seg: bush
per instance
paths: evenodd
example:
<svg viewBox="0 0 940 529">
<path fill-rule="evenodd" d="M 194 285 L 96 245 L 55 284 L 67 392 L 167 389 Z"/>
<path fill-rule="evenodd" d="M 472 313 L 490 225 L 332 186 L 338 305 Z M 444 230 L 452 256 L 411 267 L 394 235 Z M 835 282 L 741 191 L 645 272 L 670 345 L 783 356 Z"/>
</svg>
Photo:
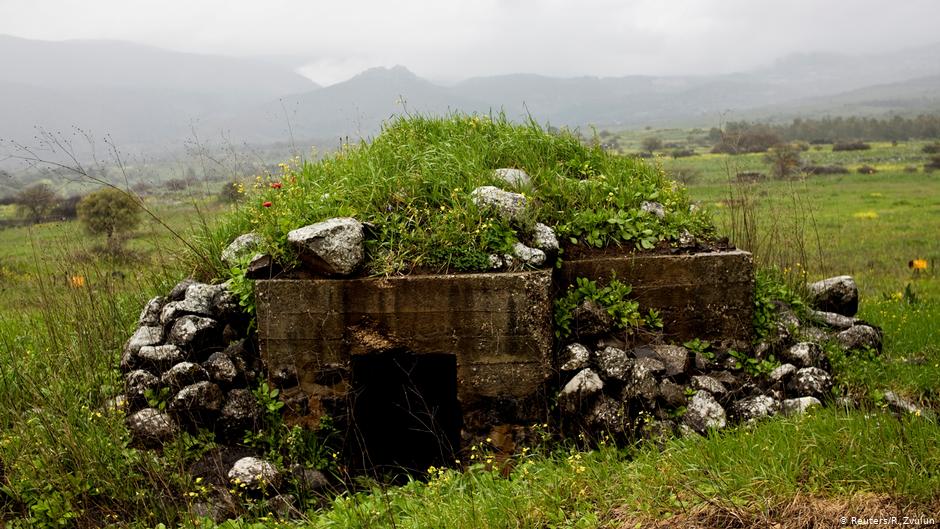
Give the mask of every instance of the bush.
<svg viewBox="0 0 940 529">
<path fill-rule="evenodd" d="M 924 165 L 925 172 L 936 170 L 940 170 L 940 155 L 931 158 L 931 161 Z"/>
<path fill-rule="evenodd" d="M 244 187 L 240 182 L 233 180 L 228 182 L 227 182 L 221 187 L 218 198 L 221 202 L 228 203 L 233 203 L 237 202 L 243 198 Z"/>
<path fill-rule="evenodd" d="M 871 148 L 870 144 L 860 141 L 850 141 L 846 142 L 838 142 L 833 145 L 833 152 L 846 151 L 851 151 L 870 150 Z"/>
<path fill-rule="evenodd" d="M 771 165 L 771 171 L 774 177 L 778 179 L 783 179 L 788 178 L 796 173 L 801 164 L 800 151 L 799 147 L 793 144 L 777 144 L 770 149 L 764 157 L 765 161 Z"/>
<path fill-rule="evenodd" d="M 877 173 L 877 169 L 875 167 L 868 165 L 862 165 L 857 169 L 857 173 L 862 174 L 873 174 Z"/>
<path fill-rule="evenodd" d="M 923 146 L 922 152 L 926 154 L 940 154 L 940 142 L 934 142 Z"/>
<path fill-rule="evenodd" d="M 88 232 L 95 235 L 105 235 L 107 239 L 107 249 L 112 252 L 120 251 L 122 242 L 120 235 L 132 230 L 136 227 L 140 220 L 140 208 L 136 199 L 127 193 L 113 188 L 103 188 L 84 197 L 77 205 L 78 216 Z"/>
<path fill-rule="evenodd" d="M 670 153 L 674 159 L 678 158 L 695 156 L 697 154 L 694 149 L 688 148 L 677 148 Z"/>
<path fill-rule="evenodd" d="M 766 126 L 753 126 L 751 127 L 737 131 L 730 131 L 722 133 L 720 142 L 713 147 L 712 153 L 738 154 L 765 152 L 773 146 L 781 143 L 781 137 Z"/>
<path fill-rule="evenodd" d="M 849 169 L 839 165 L 804 165 L 801 170 L 804 174 L 811 175 L 849 174 Z"/>
<path fill-rule="evenodd" d="M 51 215 L 62 220 L 73 220 L 77 218 L 77 205 L 83 197 L 80 195 L 72 195 L 70 197 L 60 200 L 52 210 Z"/>
<path fill-rule="evenodd" d="M 753 183 L 763 181 L 767 179 L 766 174 L 761 172 L 755 171 L 741 171 L 736 174 L 736 181 L 744 183 Z"/>
<path fill-rule="evenodd" d="M 186 189 L 189 184 L 187 180 L 180 178 L 172 178 L 174 179 L 169 179 L 164 182 L 164 186 L 167 190 L 172 191 L 181 191 Z"/>
<path fill-rule="evenodd" d="M 48 184 L 42 183 L 38 183 L 21 190 L 16 196 L 16 201 L 17 207 L 21 215 L 33 223 L 37 223 L 45 219 L 55 207 L 59 200 L 59 196 Z"/>
</svg>

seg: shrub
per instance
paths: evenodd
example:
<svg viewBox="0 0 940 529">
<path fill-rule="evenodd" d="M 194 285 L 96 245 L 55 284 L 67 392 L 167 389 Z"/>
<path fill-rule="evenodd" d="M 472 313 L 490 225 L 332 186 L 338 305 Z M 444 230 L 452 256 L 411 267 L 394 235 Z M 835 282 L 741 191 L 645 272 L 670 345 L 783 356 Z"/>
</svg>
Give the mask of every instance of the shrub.
<svg viewBox="0 0 940 529">
<path fill-rule="evenodd" d="M 926 154 L 940 154 L 940 142 L 934 142 L 923 146 L 922 152 Z"/>
<path fill-rule="evenodd" d="M 26 218 L 31 222 L 38 223 L 47 217 L 55 207 L 59 199 L 58 195 L 47 183 L 38 183 L 21 190 L 16 196 L 16 200 L 17 208 L 22 216 Z"/>
<path fill-rule="evenodd" d="M 770 149 L 764 157 L 765 161 L 771 165 L 771 171 L 774 177 L 778 179 L 783 179 L 788 178 L 796 173 L 801 164 L 800 149 L 796 146 L 792 144 L 777 144 Z"/>
<path fill-rule="evenodd" d="M 931 158 L 931 161 L 924 165 L 924 171 L 929 172 L 935 170 L 940 170 L 940 155 Z"/>
<path fill-rule="evenodd" d="M 239 201 L 243 197 L 244 185 L 235 180 L 224 183 L 220 190 L 218 197 L 221 202 L 228 203 L 234 203 Z"/>
<path fill-rule="evenodd" d="M 877 169 L 875 167 L 868 165 L 862 165 L 857 169 L 857 173 L 862 174 L 873 174 L 877 173 Z"/>
<path fill-rule="evenodd" d="M 88 232 L 95 235 L 105 235 L 107 240 L 107 249 L 112 252 L 120 251 L 121 247 L 121 240 L 120 235 L 134 229 L 140 221 L 140 208 L 137 200 L 127 193 L 113 188 L 103 188 L 84 197 L 77 205 L 78 216 Z"/>
<path fill-rule="evenodd" d="M 180 191 L 184 190 L 188 187 L 189 183 L 186 179 L 178 178 L 172 178 L 174 179 L 169 179 L 164 182 L 164 186 L 167 190 L 172 191 Z"/>
<path fill-rule="evenodd" d="M 59 201 L 53 209 L 50 215 L 62 220 L 72 220 L 77 218 L 77 205 L 83 197 L 80 195 L 73 195 Z"/>
<path fill-rule="evenodd" d="M 689 157 L 694 156 L 697 154 L 694 149 L 688 148 L 675 148 L 670 154 L 674 159 L 676 158 Z"/>
<path fill-rule="evenodd" d="M 659 150 L 663 148 L 663 142 L 659 137 L 647 137 L 642 140 L 641 145 L 644 151 L 651 153 L 654 151 Z"/>
<path fill-rule="evenodd" d="M 845 142 L 838 142 L 833 145 L 833 152 L 846 151 L 854 151 L 867 150 L 871 149 L 870 144 L 860 141 L 849 141 Z"/>
<path fill-rule="evenodd" d="M 843 166 L 837 165 L 804 165 L 801 169 L 804 174 L 811 175 L 819 175 L 842 174 L 848 174 L 849 170 Z"/>
<path fill-rule="evenodd" d="M 773 146 L 781 143 L 781 139 L 779 135 L 766 126 L 752 126 L 745 129 L 723 132 L 719 143 L 714 146 L 711 152 L 715 153 L 738 154 L 764 152 Z"/>
<path fill-rule="evenodd" d="M 741 171 L 736 174 L 736 181 L 744 183 L 753 183 L 766 180 L 767 177 L 765 173 L 760 172 L 756 171 Z"/>
</svg>

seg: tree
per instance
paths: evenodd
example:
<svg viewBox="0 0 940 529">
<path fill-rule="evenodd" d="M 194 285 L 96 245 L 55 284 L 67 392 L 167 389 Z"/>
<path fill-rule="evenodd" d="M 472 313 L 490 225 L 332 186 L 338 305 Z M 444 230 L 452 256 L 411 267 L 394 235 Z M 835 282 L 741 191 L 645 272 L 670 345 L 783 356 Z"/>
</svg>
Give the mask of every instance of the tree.
<svg viewBox="0 0 940 529">
<path fill-rule="evenodd" d="M 47 184 L 43 183 L 39 183 L 30 186 L 20 191 L 16 196 L 16 201 L 17 207 L 21 214 L 32 222 L 37 223 L 46 218 L 56 205 L 59 199 L 58 194 Z"/>
<path fill-rule="evenodd" d="M 652 154 L 656 150 L 662 149 L 663 143 L 661 139 L 654 136 L 650 136 L 643 139 L 641 143 L 643 149 L 648 152 Z"/>
<path fill-rule="evenodd" d="M 773 176 L 779 179 L 784 179 L 789 177 L 797 171 L 798 171 L 801 165 L 800 149 L 797 145 L 781 143 L 771 147 L 764 157 L 766 162 L 770 163 Z"/>
<path fill-rule="evenodd" d="M 130 195 L 115 188 L 105 188 L 87 195 L 80 201 L 77 208 L 79 220 L 84 224 L 87 231 L 94 235 L 105 235 L 107 239 L 107 248 L 109 252 L 116 253 L 121 249 L 122 241 L 120 235 L 133 229 L 140 223 L 140 208 L 138 202 Z"/>
</svg>

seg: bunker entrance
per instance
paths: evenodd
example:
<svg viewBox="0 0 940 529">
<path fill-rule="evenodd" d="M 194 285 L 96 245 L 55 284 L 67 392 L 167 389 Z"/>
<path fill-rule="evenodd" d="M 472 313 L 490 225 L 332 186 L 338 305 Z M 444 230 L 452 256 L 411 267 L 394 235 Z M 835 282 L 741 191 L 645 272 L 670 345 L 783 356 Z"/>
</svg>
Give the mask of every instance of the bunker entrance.
<svg viewBox="0 0 940 529">
<path fill-rule="evenodd" d="M 380 474 L 398 474 L 404 471 L 411 474 L 426 472 L 429 466 L 445 466 L 452 463 L 460 443 L 461 416 L 457 395 L 457 369 L 456 356 L 449 354 L 416 354 L 401 351 L 352 357 L 352 424 L 354 435 L 351 457 L 353 464 Z"/>
</svg>

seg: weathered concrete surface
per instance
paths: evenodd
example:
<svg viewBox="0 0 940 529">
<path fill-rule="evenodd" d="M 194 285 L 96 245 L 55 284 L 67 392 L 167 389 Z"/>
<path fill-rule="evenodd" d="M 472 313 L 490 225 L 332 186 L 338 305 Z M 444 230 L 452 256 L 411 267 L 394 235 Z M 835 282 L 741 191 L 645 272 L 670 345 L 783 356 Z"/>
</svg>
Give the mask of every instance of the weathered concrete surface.
<svg viewBox="0 0 940 529">
<path fill-rule="evenodd" d="M 380 354 L 384 351 L 405 351 L 415 354 L 455 354 L 457 362 L 458 400 L 465 409 L 474 402 L 488 398 L 524 398 L 538 392 L 552 372 L 552 271 L 533 272 L 393 277 L 388 278 L 301 280 L 260 280 L 256 282 L 258 331 L 261 353 L 271 373 L 292 368 L 297 374 L 297 388 L 308 400 L 307 413 L 316 416 L 324 398 L 338 400 L 347 391 L 350 360 L 355 355 Z"/>
<path fill-rule="evenodd" d="M 639 301 L 641 310 L 656 309 L 662 315 L 665 337 L 678 340 L 727 338 L 749 340 L 752 327 L 754 281 L 753 262 L 750 253 L 742 251 L 721 252 L 678 255 L 625 255 L 566 261 L 556 273 L 556 286 L 561 293 L 579 277 L 585 277 L 604 285 L 614 274 L 618 280 L 633 286 L 632 296 Z"/>
</svg>

